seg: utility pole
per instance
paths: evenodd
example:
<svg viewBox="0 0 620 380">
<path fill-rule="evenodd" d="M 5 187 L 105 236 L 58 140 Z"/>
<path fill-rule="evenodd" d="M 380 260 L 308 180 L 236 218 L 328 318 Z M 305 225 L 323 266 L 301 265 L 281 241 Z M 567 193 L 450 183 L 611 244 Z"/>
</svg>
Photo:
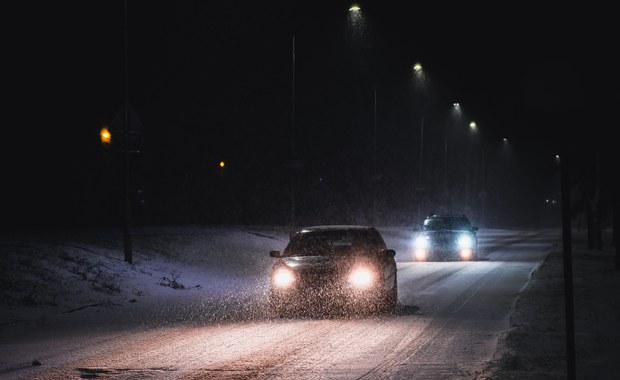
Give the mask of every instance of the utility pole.
<svg viewBox="0 0 620 380">
<path fill-rule="evenodd" d="M 295 37 L 293 34 L 292 41 L 292 75 L 291 98 L 291 129 L 290 133 L 291 137 L 291 155 L 289 164 L 290 176 L 290 225 L 289 236 L 292 238 L 296 228 L 296 204 L 295 200 L 296 186 L 296 176 L 297 166 L 295 162 L 296 149 L 295 144 Z"/>
<path fill-rule="evenodd" d="M 128 28 L 127 0 L 124 3 L 124 86 L 125 84 L 124 93 L 124 160 L 125 178 L 124 201 L 124 247 L 125 261 L 132 265 L 133 262 L 132 256 L 131 217 L 130 179 L 130 163 L 129 140 L 129 100 L 128 49 Z"/>
<path fill-rule="evenodd" d="M 422 114 L 420 122 L 420 152 L 419 167 L 419 171 L 418 182 L 422 182 L 423 154 L 423 138 L 424 132 L 424 118 Z"/>
<path fill-rule="evenodd" d="M 569 167 L 570 161 L 567 148 L 560 157 L 561 183 L 562 221 L 564 284 L 565 308 L 565 327 L 566 343 L 567 365 L 567 379 L 573 380 L 576 378 L 575 351 L 574 320 L 573 276 L 572 263 L 571 209 L 570 206 L 570 175 Z"/>
<path fill-rule="evenodd" d="M 379 176 L 377 172 L 377 90 L 375 84 L 374 89 L 374 113 L 373 142 L 373 174 L 371 183 L 372 189 L 371 188 L 372 196 L 372 225 L 376 225 L 376 205 L 377 191 Z"/>
</svg>

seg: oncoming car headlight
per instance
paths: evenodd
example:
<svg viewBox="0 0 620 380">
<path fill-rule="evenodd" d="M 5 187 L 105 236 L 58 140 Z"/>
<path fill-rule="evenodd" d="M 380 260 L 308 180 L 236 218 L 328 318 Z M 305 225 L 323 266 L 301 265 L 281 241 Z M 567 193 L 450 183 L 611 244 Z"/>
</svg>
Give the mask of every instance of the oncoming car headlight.
<svg viewBox="0 0 620 380">
<path fill-rule="evenodd" d="M 427 259 L 428 251 L 430 244 L 428 237 L 423 235 L 420 235 L 415 238 L 413 245 L 414 249 L 414 255 L 416 260 L 422 261 Z"/>
<path fill-rule="evenodd" d="M 472 237 L 470 235 L 466 234 L 461 234 L 463 235 L 460 235 L 457 242 L 459 249 L 469 249 L 473 248 L 474 241 Z"/>
<path fill-rule="evenodd" d="M 291 286 L 295 281 L 295 277 L 293 273 L 290 269 L 286 268 L 277 268 L 272 275 L 272 281 L 275 287 L 286 288 Z"/>
<path fill-rule="evenodd" d="M 349 275 L 349 282 L 354 286 L 360 288 L 364 288 L 368 287 L 374 283 L 376 275 L 372 270 L 366 267 L 360 267 L 352 270 Z"/>
<path fill-rule="evenodd" d="M 474 257 L 474 253 L 473 251 L 475 243 L 474 238 L 470 235 L 464 234 L 458 237 L 457 245 L 458 243 L 459 254 L 462 260 L 472 260 Z"/>
<path fill-rule="evenodd" d="M 417 236 L 414 241 L 414 248 L 417 249 L 427 249 L 429 245 L 429 242 L 427 237 L 423 235 L 419 235 L 421 236 Z"/>
</svg>

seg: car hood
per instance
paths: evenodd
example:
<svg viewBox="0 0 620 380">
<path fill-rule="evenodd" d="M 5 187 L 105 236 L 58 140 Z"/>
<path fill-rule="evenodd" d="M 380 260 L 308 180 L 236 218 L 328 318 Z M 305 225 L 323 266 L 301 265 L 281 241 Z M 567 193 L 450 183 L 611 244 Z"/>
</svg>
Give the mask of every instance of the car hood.
<svg viewBox="0 0 620 380">
<path fill-rule="evenodd" d="M 371 258 L 366 256 L 348 256 L 344 257 L 340 256 L 296 256 L 294 257 L 286 257 L 281 259 L 281 264 L 286 266 L 294 270 L 323 270 L 327 269 L 334 270 L 345 270 L 356 264 L 363 263 L 370 263 L 374 261 Z"/>
<path fill-rule="evenodd" d="M 450 234 L 467 233 L 475 236 L 475 232 L 471 230 L 467 229 L 442 229 L 440 230 L 427 230 L 421 231 L 421 233 L 426 235 L 443 234 Z"/>
</svg>

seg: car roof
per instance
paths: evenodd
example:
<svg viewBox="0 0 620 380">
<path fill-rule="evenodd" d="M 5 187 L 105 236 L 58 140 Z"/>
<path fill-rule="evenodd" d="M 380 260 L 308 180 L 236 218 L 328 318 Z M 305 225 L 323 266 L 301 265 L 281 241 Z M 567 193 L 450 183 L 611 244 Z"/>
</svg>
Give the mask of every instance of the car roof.
<svg viewBox="0 0 620 380">
<path fill-rule="evenodd" d="M 309 226 L 298 229 L 295 233 L 306 233 L 316 231 L 345 231 L 372 230 L 376 228 L 366 225 L 316 225 L 314 226 Z"/>
<path fill-rule="evenodd" d="M 464 214 L 431 214 L 427 216 L 427 219 L 432 218 L 462 218 L 467 219 L 467 216 Z"/>
<path fill-rule="evenodd" d="M 447 214 L 441 215 L 433 214 L 426 217 L 423 223 L 424 228 L 435 229 L 459 229 L 463 228 L 470 229 L 471 227 L 471 221 L 463 214 L 455 215 L 457 214 Z"/>
</svg>

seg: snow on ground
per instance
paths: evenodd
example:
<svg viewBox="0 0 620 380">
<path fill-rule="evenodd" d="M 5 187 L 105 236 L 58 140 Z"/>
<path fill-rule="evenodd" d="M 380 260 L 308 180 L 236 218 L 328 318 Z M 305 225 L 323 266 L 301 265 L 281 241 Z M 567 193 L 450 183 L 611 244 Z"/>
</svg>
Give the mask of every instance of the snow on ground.
<svg viewBox="0 0 620 380">
<path fill-rule="evenodd" d="M 487 371 L 477 379 L 566 379 L 568 375 L 564 288 L 564 264 L 561 247 L 557 251 L 551 253 L 544 262 L 532 275 L 530 282 L 517 301 L 510 323 L 510 328 L 500 338 L 495 356 Z M 620 275 L 620 271 L 614 270 L 615 255 L 610 232 L 605 237 L 604 250 L 587 249 L 585 231 L 575 231 L 573 235 L 572 252 L 575 362 L 573 374 L 579 379 L 605 380 L 619 379 L 620 370 Z"/>
<path fill-rule="evenodd" d="M 258 316 L 264 315 L 264 298 L 267 287 L 267 274 L 273 261 L 267 253 L 271 250 L 282 250 L 288 240 L 288 227 L 195 226 L 191 227 L 141 227 L 134 230 L 132 236 L 133 266 L 124 260 L 122 232 L 114 230 L 23 233 L 0 236 L 0 337 L 19 337 L 72 326 L 72 330 L 133 327 L 139 326 L 235 317 L 226 305 L 236 305 L 237 314 L 241 304 L 245 318 L 254 313 Z M 563 379 L 567 377 L 563 268 L 562 252 L 558 249 L 534 272 L 530 283 L 521 294 L 511 318 L 510 329 L 500 336 L 494 360 L 478 379 Z M 604 251 L 587 249 L 583 231 L 573 235 L 573 252 L 576 372 L 578 379 L 615 379 L 620 371 L 620 289 L 620 271 L 614 271 L 614 254 L 610 236 L 606 235 Z M 380 228 L 389 247 L 397 250 L 397 261 L 401 258 L 408 234 L 398 227 Z M 240 295 L 237 289 L 249 289 Z"/>
<path fill-rule="evenodd" d="M 208 316 L 214 318 L 223 318 L 227 316 L 225 308 L 227 304 L 243 304 L 266 291 L 268 269 L 273 262 L 268 254 L 271 249 L 283 249 L 288 239 L 288 229 L 259 227 L 151 227 L 135 229 L 132 235 L 132 266 L 124 260 L 123 234 L 118 231 L 71 231 L 63 233 L 38 233 L 0 237 L 0 277 L 1 285 L 0 302 L 3 306 L 0 315 L 0 333 L 32 328 L 51 329 L 66 325 L 79 325 L 88 328 L 105 324 L 119 326 L 135 323 L 169 323 L 178 320 L 205 319 L 206 315 L 199 315 L 200 311 L 209 310 L 208 302 L 220 300 L 217 310 L 222 314 Z M 239 288 L 252 290 L 240 294 Z"/>
</svg>

